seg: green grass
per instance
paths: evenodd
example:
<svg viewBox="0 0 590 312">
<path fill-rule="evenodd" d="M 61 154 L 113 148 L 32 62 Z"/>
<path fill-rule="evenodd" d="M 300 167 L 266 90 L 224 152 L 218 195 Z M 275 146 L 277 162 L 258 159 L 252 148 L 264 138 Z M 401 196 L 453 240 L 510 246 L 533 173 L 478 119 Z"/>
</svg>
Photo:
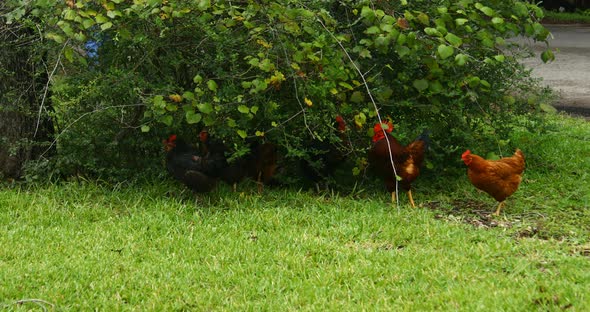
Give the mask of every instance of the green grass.
<svg viewBox="0 0 590 312">
<path fill-rule="evenodd" d="M 555 23 L 572 24 L 576 23 L 583 24 L 590 24 L 590 10 L 589 13 L 573 12 L 562 12 L 564 13 L 553 11 L 545 11 L 545 16 L 542 21 L 545 23 Z"/>
<path fill-rule="evenodd" d="M 527 132 L 524 127 L 530 120 L 520 119 L 510 140 L 527 154 L 527 170 L 521 188 L 508 200 L 503 217 L 491 219 L 486 215 L 495 208 L 495 202 L 485 194 L 476 191 L 463 174 L 453 177 L 435 178 L 437 169 L 425 173 L 416 184 L 415 199 L 421 207 L 408 209 L 406 195 L 401 195 L 402 207 L 398 210 L 388 205 L 386 192 L 366 192 L 354 197 L 324 197 L 291 190 L 268 190 L 261 196 L 248 189 L 236 195 L 224 187 L 200 198 L 196 207 L 193 196 L 172 182 L 138 185 L 101 186 L 95 183 L 66 183 L 35 188 L 3 189 L 0 195 L 0 310 L 25 311 L 40 307 L 32 301 L 17 302 L 24 299 L 40 299 L 53 305 L 39 303 L 51 310 L 137 310 L 141 311 L 202 310 L 344 310 L 435 310 L 464 311 L 583 310 L 590 306 L 590 244 L 590 194 L 590 123 L 563 117 L 551 117 L 547 125 L 538 125 L 536 134 Z"/>
</svg>

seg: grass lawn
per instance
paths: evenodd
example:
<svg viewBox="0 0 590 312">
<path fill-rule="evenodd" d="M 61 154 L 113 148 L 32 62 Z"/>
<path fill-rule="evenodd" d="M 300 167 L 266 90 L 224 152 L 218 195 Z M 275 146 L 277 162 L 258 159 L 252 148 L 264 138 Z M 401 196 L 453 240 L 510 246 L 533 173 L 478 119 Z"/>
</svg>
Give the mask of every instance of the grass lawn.
<svg viewBox="0 0 590 312">
<path fill-rule="evenodd" d="M 543 23 L 555 23 L 560 24 L 558 23 L 569 24 L 590 24 L 590 13 L 574 12 L 562 12 L 564 13 L 553 11 L 545 11 L 545 16 L 543 19 Z"/>
<path fill-rule="evenodd" d="M 414 193 L 418 209 L 408 208 L 406 195 L 401 194 L 401 209 L 391 208 L 384 190 L 366 191 L 353 197 L 323 196 L 292 190 L 266 190 L 262 197 L 242 185 L 243 193 L 231 193 L 225 186 L 201 198 L 196 207 L 193 196 L 173 182 L 138 185 L 101 186 L 95 183 L 67 183 L 39 187 L 1 189 L 0 197 L 0 310 L 23 311 L 45 308 L 56 311 L 117 310 L 161 311 L 182 310 L 319 310 L 386 310 L 515 311 L 568 309 L 581 312 L 590 306 L 590 123 L 581 120 L 556 116 L 534 134 L 517 127 L 510 139 L 526 153 L 527 169 L 521 188 L 507 202 L 503 216 L 494 219 L 487 216 L 495 209 L 495 201 L 469 184 L 463 170 L 454 178 L 436 178 L 436 168 L 418 179 Z"/>
</svg>

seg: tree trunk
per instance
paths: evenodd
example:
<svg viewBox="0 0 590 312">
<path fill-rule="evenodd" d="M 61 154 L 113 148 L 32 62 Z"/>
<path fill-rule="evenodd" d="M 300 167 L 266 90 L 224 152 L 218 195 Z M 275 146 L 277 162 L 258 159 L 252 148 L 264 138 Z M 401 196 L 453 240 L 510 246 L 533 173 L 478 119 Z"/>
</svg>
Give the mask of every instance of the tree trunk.
<svg viewBox="0 0 590 312">
<path fill-rule="evenodd" d="M 47 113 L 50 109 L 50 104 L 47 97 L 42 108 L 41 104 L 44 97 L 48 79 L 47 71 L 40 65 L 45 57 L 35 31 L 18 23 L 6 24 L 0 11 L 0 178 L 20 178 L 23 174 L 23 167 L 26 162 L 38 158 L 43 151 L 41 145 L 47 142 L 52 131 L 52 123 Z"/>
</svg>

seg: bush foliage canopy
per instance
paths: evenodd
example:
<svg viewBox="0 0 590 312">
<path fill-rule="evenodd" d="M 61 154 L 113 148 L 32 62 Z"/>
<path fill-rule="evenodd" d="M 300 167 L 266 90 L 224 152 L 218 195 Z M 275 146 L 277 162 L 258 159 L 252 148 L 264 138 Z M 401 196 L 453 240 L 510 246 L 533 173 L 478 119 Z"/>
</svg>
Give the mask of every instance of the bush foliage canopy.
<svg viewBox="0 0 590 312">
<path fill-rule="evenodd" d="M 517 61 L 517 53 L 510 38 L 522 36 L 545 42 L 549 33 L 538 21 L 544 16 L 542 10 L 526 1 L 472 0 L 448 1 L 363 1 L 340 0 L 320 1 L 290 0 L 271 1 L 151 0 L 117 0 L 12 1 L 5 16 L 8 23 L 20 21 L 38 25 L 47 44 L 54 47 L 53 61 L 62 63 L 59 71 L 52 77 L 52 101 L 58 151 L 53 160 L 60 174 L 69 175 L 78 173 L 125 179 L 147 168 L 161 169 L 160 140 L 171 132 L 195 139 L 203 127 L 230 146 L 237 156 L 246 152 L 246 140 L 261 139 L 279 144 L 285 163 L 309 156 L 308 142 L 313 139 L 333 143 L 340 142 L 333 125 L 337 115 L 347 121 L 347 144 L 341 144 L 352 156 L 352 173 L 359 174 L 366 166 L 365 158 L 374 126 L 381 119 L 391 119 L 396 126 L 396 136 L 405 143 L 427 127 L 433 132 L 433 161 L 435 166 L 468 145 L 497 146 L 510 126 L 504 121 L 512 114 L 522 114 L 537 108 L 526 72 Z M 548 49 L 540 56 L 547 62 L 554 57 Z"/>
</svg>

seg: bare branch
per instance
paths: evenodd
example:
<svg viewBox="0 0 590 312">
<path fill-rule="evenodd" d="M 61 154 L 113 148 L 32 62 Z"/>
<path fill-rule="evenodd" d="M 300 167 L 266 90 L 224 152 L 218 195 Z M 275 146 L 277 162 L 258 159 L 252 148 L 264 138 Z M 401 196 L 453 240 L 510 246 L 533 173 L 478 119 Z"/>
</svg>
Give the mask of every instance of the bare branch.
<svg viewBox="0 0 590 312">
<path fill-rule="evenodd" d="M 357 65 L 341 42 L 325 25 L 319 18 L 315 18 L 319 23 L 332 37 L 338 44 L 347 57 L 350 62 L 355 69 L 358 73 L 361 78 L 366 89 L 366 91 L 374 107 L 377 116 L 380 123 L 383 123 L 382 118 L 379 112 L 379 109 L 370 90 L 368 83 L 365 78 L 365 76 Z M 397 177 L 397 171 L 393 160 L 393 156 L 391 151 L 391 147 L 388 135 L 382 126 L 382 130 L 384 134 L 384 137 L 387 143 L 389 154 L 390 161 L 396 178 L 395 183 L 396 188 L 395 189 L 397 205 L 399 211 L 399 195 L 398 197 L 399 189 L 399 183 Z"/>
<path fill-rule="evenodd" d="M 69 38 L 64 44 L 59 54 L 54 67 L 52 71 L 49 75 L 46 84 L 44 92 L 41 103 L 39 107 L 39 108 L 36 125 L 35 130 L 33 137 L 34 138 L 36 137 L 39 127 L 41 121 L 41 117 L 43 109 L 44 109 L 45 103 L 49 89 L 49 86 L 51 82 L 52 78 L 56 71 L 61 61 L 61 56 L 65 48 L 68 44 L 70 40 Z"/>
</svg>

